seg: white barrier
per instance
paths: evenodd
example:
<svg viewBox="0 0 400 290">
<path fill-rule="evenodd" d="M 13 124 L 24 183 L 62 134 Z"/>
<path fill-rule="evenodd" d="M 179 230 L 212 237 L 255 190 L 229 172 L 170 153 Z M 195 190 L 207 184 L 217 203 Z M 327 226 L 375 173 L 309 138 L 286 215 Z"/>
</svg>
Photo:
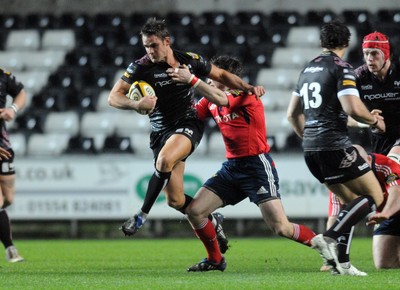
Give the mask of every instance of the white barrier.
<svg viewBox="0 0 400 290">
<path fill-rule="evenodd" d="M 124 219 L 140 209 L 149 178 L 153 172 L 152 160 L 136 159 L 132 157 L 122 158 L 84 158 L 63 158 L 56 160 L 17 160 L 16 164 L 17 172 L 17 192 L 15 201 L 9 212 L 12 219 L 61 220 L 78 219 L 76 220 Z M 280 179 L 280 191 L 286 212 L 289 217 L 309 218 L 326 217 L 328 197 L 327 191 L 309 172 L 301 155 L 285 156 L 272 154 L 277 166 Z M 223 160 L 212 160 L 193 158 L 189 158 L 186 163 L 185 182 L 185 191 L 192 196 L 205 180 L 218 170 Z M 229 218 L 260 218 L 260 213 L 257 207 L 247 199 L 234 207 L 230 206 L 219 210 Z M 182 214 L 166 205 L 164 196 L 160 196 L 150 214 L 149 218 L 182 218 Z"/>
</svg>

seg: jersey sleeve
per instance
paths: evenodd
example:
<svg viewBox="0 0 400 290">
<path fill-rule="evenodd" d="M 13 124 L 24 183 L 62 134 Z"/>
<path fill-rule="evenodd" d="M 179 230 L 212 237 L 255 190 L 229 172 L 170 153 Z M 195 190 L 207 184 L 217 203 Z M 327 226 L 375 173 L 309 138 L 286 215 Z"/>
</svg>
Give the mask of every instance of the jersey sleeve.
<svg viewBox="0 0 400 290">
<path fill-rule="evenodd" d="M 132 84 L 134 81 L 139 79 L 137 75 L 140 70 L 139 65 L 136 63 L 131 63 L 127 68 L 121 78 L 121 79 L 130 84 Z"/>
<path fill-rule="evenodd" d="M 230 110 L 231 109 L 245 106 L 255 101 L 256 100 L 256 96 L 251 94 L 248 94 L 242 91 L 238 90 L 229 90 L 225 92 L 228 98 L 229 106 Z"/>
<path fill-rule="evenodd" d="M 187 55 L 191 56 L 190 63 L 191 68 L 192 66 L 192 72 L 196 75 L 200 77 L 205 77 L 209 75 L 211 71 L 211 63 L 203 57 L 200 55 L 190 52 L 186 52 Z"/>
<path fill-rule="evenodd" d="M 344 95 L 352 95 L 360 97 L 359 96 L 359 92 L 357 88 L 356 79 L 356 75 L 354 71 L 351 67 L 350 65 L 346 65 L 344 61 L 340 60 L 337 67 L 338 67 L 338 76 L 337 91 L 338 91 L 337 96 L 340 97 Z"/>
<path fill-rule="evenodd" d="M 195 105 L 195 107 L 197 111 L 198 118 L 203 121 L 209 117 L 211 117 L 211 115 L 208 108 L 209 101 L 205 98 L 203 96 Z"/>
<path fill-rule="evenodd" d="M 24 87 L 24 86 L 21 82 L 17 81 L 16 77 L 12 74 L 9 72 L 4 72 L 7 77 L 7 93 L 13 98 L 15 98 L 20 92 Z"/>
</svg>

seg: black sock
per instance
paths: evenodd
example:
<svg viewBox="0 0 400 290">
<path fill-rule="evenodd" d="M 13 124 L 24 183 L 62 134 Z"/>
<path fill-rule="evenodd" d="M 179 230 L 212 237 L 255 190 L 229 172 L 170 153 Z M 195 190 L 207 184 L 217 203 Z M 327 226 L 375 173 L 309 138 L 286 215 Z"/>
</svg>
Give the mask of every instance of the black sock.
<svg viewBox="0 0 400 290">
<path fill-rule="evenodd" d="M 148 214 L 159 195 L 159 194 L 165 187 L 168 183 L 171 175 L 171 172 L 161 172 L 157 170 L 153 173 L 153 174 L 149 182 L 146 194 L 143 205 L 141 209 L 144 213 Z"/>
<path fill-rule="evenodd" d="M 350 231 L 343 234 L 337 239 L 338 259 L 340 263 L 350 262 L 350 249 L 353 236 L 354 229 L 355 227 L 353 226 Z"/>
<path fill-rule="evenodd" d="M 358 197 L 350 202 L 349 204 L 342 208 L 333 226 L 328 229 L 323 235 L 334 239 L 335 240 L 344 233 L 349 232 L 352 226 L 353 226 L 366 217 L 371 211 L 375 210 L 375 204 L 373 198 L 370 196 L 366 195 Z"/>
<path fill-rule="evenodd" d="M 0 209 L 0 239 L 4 246 L 6 248 L 13 245 L 12 241 L 11 230 L 10 221 L 6 210 L 4 209 Z"/>
<path fill-rule="evenodd" d="M 184 194 L 185 198 L 185 202 L 183 206 L 182 207 L 178 209 L 176 209 L 180 212 L 184 214 L 186 214 L 185 211 L 187 207 L 191 202 L 193 199 L 192 197 L 186 194 Z"/>
</svg>

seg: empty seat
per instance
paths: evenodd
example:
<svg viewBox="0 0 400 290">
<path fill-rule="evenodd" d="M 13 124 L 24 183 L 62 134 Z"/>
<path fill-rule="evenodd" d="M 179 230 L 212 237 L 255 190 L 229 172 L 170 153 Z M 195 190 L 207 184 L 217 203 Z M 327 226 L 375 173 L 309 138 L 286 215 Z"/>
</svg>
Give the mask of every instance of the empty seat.
<svg viewBox="0 0 400 290">
<path fill-rule="evenodd" d="M 19 53 L 14 51 L 0 51 L 0 59 L 1 67 L 12 72 L 21 71 L 25 69 L 25 64 L 23 60 L 20 57 Z"/>
<path fill-rule="evenodd" d="M 66 151 L 66 153 L 77 154 L 93 154 L 98 153 L 98 152 L 95 146 L 95 142 L 93 137 L 83 137 L 79 135 L 70 138 L 68 143 L 68 147 Z"/>
<path fill-rule="evenodd" d="M 30 29 L 26 30 L 14 30 L 9 32 L 6 42 L 5 46 L 6 50 L 38 50 L 40 47 L 40 35 L 38 30 Z"/>
<path fill-rule="evenodd" d="M 81 122 L 81 136 L 92 137 L 96 135 L 101 135 L 110 136 L 115 133 L 115 124 L 116 118 L 115 114 L 104 112 L 87 112 L 83 114 Z"/>
<path fill-rule="evenodd" d="M 150 133 L 150 126 L 148 117 L 139 114 L 135 112 L 126 112 L 120 111 L 116 117 L 116 121 L 115 125 L 116 129 L 116 136 L 130 136 L 134 133 Z"/>
<path fill-rule="evenodd" d="M 26 153 L 27 144 L 26 143 L 26 135 L 22 133 L 13 133 L 9 135 L 9 137 L 11 142 L 12 148 L 15 153 L 16 156 L 24 156 Z"/>
<path fill-rule="evenodd" d="M 65 51 L 47 50 L 41 50 L 39 51 L 26 51 L 18 53 L 19 56 L 24 65 L 27 70 L 42 70 L 47 71 L 51 73 L 55 71 L 59 66 L 63 64 L 65 57 Z"/>
<path fill-rule="evenodd" d="M 134 151 L 131 144 L 131 138 L 129 137 L 125 137 L 111 136 L 106 138 L 104 144 L 102 152 L 105 153 L 133 153 Z"/>
<path fill-rule="evenodd" d="M 265 111 L 269 111 L 284 110 L 287 108 L 291 98 L 293 90 L 277 90 L 272 89 L 268 90 L 268 88 L 265 95 L 260 98 L 263 103 Z"/>
<path fill-rule="evenodd" d="M 318 27 L 312 26 L 302 26 L 300 27 L 293 27 L 289 30 L 287 38 L 287 46 L 298 47 L 303 47 L 307 48 L 314 47 L 320 47 L 320 30 Z"/>
<path fill-rule="evenodd" d="M 274 137 L 275 144 L 274 144 L 277 150 L 281 150 L 285 148 L 286 144 L 287 138 L 292 134 L 293 130 L 290 124 L 287 119 L 286 114 L 286 110 L 281 110 L 277 111 L 270 111 L 265 113 L 266 120 L 267 134 L 270 137 Z"/>
<path fill-rule="evenodd" d="M 71 136 L 76 136 L 79 132 L 80 128 L 79 117 L 77 112 L 73 111 L 69 111 L 65 112 L 50 112 L 47 116 L 44 126 L 44 133 L 59 133 L 68 134 Z"/>
<path fill-rule="evenodd" d="M 27 150 L 28 155 L 33 156 L 58 156 L 62 154 L 66 150 L 68 146 L 69 136 L 68 134 L 57 134 L 53 133 L 49 134 L 39 134 L 35 133 L 30 136 L 28 141 Z"/>
<path fill-rule="evenodd" d="M 131 144 L 133 148 L 134 152 L 137 157 L 143 157 L 152 156 L 152 151 L 150 148 L 150 135 L 149 133 L 139 132 L 135 132 L 130 136 L 131 140 Z"/>
<path fill-rule="evenodd" d="M 307 65 L 311 60 L 318 56 L 321 52 L 321 48 L 303 48 L 299 47 L 287 48 L 283 48 L 279 47 L 281 48 L 276 48 L 273 54 L 271 62 L 271 66 L 274 68 L 289 68 L 293 69 L 294 68 L 301 69 Z"/>
<path fill-rule="evenodd" d="M 57 29 L 55 30 L 48 30 L 44 31 L 42 38 L 42 49 L 46 49 L 69 51 L 75 48 L 75 35 L 73 30 L 67 29 Z"/>
<path fill-rule="evenodd" d="M 266 68 L 260 70 L 257 76 L 256 81 L 257 85 L 263 85 L 267 90 L 272 89 L 276 89 L 293 90 L 297 84 L 298 78 L 300 74 L 300 69 L 287 68 L 283 69 L 284 68 Z"/>
<path fill-rule="evenodd" d="M 329 10 L 311 10 L 306 13 L 305 18 L 305 24 L 308 25 L 316 25 L 321 26 L 326 23 L 328 23 L 337 18 L 337 16 L 333 11 Z"/>
<path fill-rule="evenodd" d="M 46 71 L 42 71 L 30 70 L 32 71 L 19 72 L 16 76 L 18 80 L 24 84 L 25 88 L 25 90 L 33 94 L 37 93 L 47 84 L 50 73 Z"/>
</svg>

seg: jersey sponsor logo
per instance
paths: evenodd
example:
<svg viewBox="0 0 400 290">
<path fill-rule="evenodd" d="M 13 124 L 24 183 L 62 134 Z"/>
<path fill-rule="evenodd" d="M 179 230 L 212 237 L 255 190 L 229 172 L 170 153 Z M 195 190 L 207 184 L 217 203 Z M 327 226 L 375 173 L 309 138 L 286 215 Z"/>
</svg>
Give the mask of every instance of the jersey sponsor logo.
<svg viewBox="0 0 400 290">
<path fill-rule="evenodd" d="M 306 69 L 305 67 L 304 73 L 317 73 L 322 71 L 325 69 L 322 67 L 307 67 Z"/>
<path fill-rule="evenodd" d="M 364 99 L 372 100 L 377 99 L 396 98 L 397 100 L 399 93 L 397 92 L 389 92 L 387 93 L 381 93 L 368 95 L 364 95 Z"/>
<path fill-rule="evenodd" d="M 127 72 L 126 71 L 123 75 L 125 76 L 123 77 L 130 78 L 130 74 Z"/>
<path fill-rule="evenodd" d="M 154 74 L 154 78 L 156 79 L 157 78 L 164 78 L 168 77 L 168 74 L 166 73 L 159 73 L 157 74 L 158 73 Z"/>
<path fill-rule="evenodd" d="M 158 87 L 163 87 L 167 85 L 173 84 L 174 83 L 172 79 L 168 80 L 155 82 L 155 86 Z"/>
<path fill-rule="evenodd" d="M 364 90 L 372 90 L 373 88 L 374 87 L 370 84 L 366 85 L 361 85 L 361 89 Z"/>
<path fill-rule="evenodd" d="M 217 108 L 218 107 L 214 104 L 211 104 L 209 108 L 211 110 L 213 110 Z"/>
<path fill-rule="evenodd" d="M 356 84 L 354 80 L 343 80 L 343 86 L 356 86 Z"/>
<path fill-rule="evenodd" d="M 233 112 L 230 114 L 228 114 L 220 116 L 215 116 L 214 119 L 216 122 L 217 123 L 224 122 L 228 122 L 240 117 L 237 113 Z"/>
</svg>

